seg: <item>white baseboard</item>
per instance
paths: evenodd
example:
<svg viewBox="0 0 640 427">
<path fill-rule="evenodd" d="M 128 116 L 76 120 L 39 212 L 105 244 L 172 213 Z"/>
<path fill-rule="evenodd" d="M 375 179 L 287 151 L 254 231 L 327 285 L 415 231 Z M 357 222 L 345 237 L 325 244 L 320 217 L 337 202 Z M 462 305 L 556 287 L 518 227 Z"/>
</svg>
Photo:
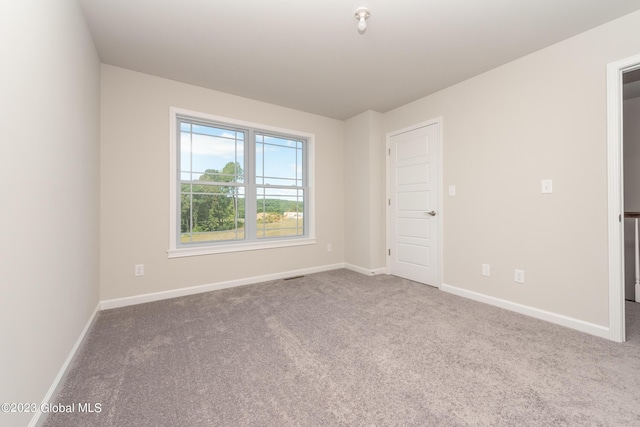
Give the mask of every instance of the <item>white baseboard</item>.
<svg viewBox="0 0 640 427">
<path fill-rule="evenodd" d="M 529 316 L 563 326 L 583 332 L 603 338 L 610 339 L 610 333 L 609 328 L 566 316 L 527 306 L 509 301 L 489 296 L 449 285 L 443 284 L 439 287 L 442 291 L 491 305 Z"/>
<path fill-rule="evenodd" d="M 102 310 L 128 306 L 179 297 L 218 290 L 228 288 L 253 284 L 296 276 L 321 272 L 343 268 L 347 268 L 344 263 L 335 264 L 283 272 L 267 275 L 250 277 L 222 282 L 201 285 L 171 290 L 101 301 L 100 308 Z"/>
<path fill-rule="evenodd" d="M 95 320 L 97 314 L 100 310 L 100 304 L 98 304 L 88 320 L 58 373 L 33 417 L 27 427 L 34 427 L 39 425 L 44 422 L 44 418 L 41 419 L 43 413 L 41 410 L 44 404 L 51 403 L 57 392 L 59 386 L 61 386 L 69 368 L 87 333 L 91 328 Z"/>
<path fill-rule="evenodd" d="M 347 263 L 345 263 L 344 268 L 348 269 L 355 272 L 366 275 L 371 276 L 382 274 L 386 274 L 386 268 L 382 267 L 384 268 L 369 269 L 355 265 Z"/>
</svg>

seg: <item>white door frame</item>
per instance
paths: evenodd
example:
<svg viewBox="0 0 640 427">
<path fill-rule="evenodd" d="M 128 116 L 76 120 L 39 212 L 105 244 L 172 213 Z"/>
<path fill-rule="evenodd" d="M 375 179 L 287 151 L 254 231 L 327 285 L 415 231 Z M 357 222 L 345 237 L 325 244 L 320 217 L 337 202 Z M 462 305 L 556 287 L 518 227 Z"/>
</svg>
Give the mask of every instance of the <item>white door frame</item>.
<svg viewBox="0 0 640 427">
<path fill-rule="evenodd" d="M 390 179 L 390 175 L 391 171 L 389 151 L 391 147 L 390 143 L 393 136 L 414 130 L 434 124 L 438 124 L 438 138 L 436 143 L 438 147 L 438 169 L 436 187 L 438 192 L 437 197 L 439 207 L 439 211 L 436 218 L 440 233 L 437 250 L 439 255 L 438 277 L 436 288 L 442 287 L 443 265 L 443 253 L 442 249 L 443 245 L 443 211 L 442 176 L 443 154 L 442 150 L 443 130 L 442 123 L 444 119 L 440 116 L 435 118 L 391 132 L 386 134 L 385 156 L 386 160 L 386 198 L 385 202 L 386 208 L 386 246 L 387 250 L 386 259 L 386 274 L 390 274 L 390 259 L 389 254 L 391 238 L 390 232 L 391 228 L 391 208 L 388 202 L 391 196 Z"/>
<path fill-rule="evenodd" d="M 608 159 L 608 230 L 609 252 L 609 332 L 611 341 L 625 342 L 625 301 L 624 294 L 625 290 L 624 277 L 624 214 L 623 161 L 623 92 L 622 73 L 640 68 L 640 54 L 607 65 L 607 137 Z"/>
</svg>

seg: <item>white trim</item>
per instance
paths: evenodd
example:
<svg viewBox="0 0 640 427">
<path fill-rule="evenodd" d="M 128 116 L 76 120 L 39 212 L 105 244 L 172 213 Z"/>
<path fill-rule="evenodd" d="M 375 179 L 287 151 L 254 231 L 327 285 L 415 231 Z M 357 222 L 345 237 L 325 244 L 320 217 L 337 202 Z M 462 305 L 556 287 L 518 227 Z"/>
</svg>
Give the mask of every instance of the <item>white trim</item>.
<svg viewBox="0 0 640 427">
<path fill-rule="evenodd" d="M 382 274 L 386 274 L 386 270 L 387 271 L 385 267 L 372 269 L 369 269 L 355 265 L 347 263 L 345 263 L 343 268 L 365 275 L 369 276 L 373 276 Z"/>
<path fill-rule="evenodd" d="M 515 312 L 559 325 L 583 332 L 603 338 L 610 338 L 610 328 L 562 315 L 531 307 L 467 290 L 442 283 L 440 289 L 445 292 Z"/>
<path fill-rule="evenodd" d="M 28 425 L 29 427 L 33 427 L 37 426 L 43 413 L 41 410 L 44 404 L 50 403 L 57 392 L 59 387 L 63 382 L 69 368 L 87 333 L 90 329 L 94 322 L 97 314 L 100 310 L 101 303 L 98 304 L 89 318 L 83 329 L 58 373 L 33 417 Z"/>
<path fill-rule="evenodd" d="M 101 301 L 100 306 L 101 310 L 111 309 L 167 299 L 213 291 L 223 289 L 277 280 L 289 277 L 315 273 L 345 268 L 345 263 L 334 264 L 322 266 L 264 275 L 208 284 L 194 286 L 171 290 Z"/>
<path fill-rule="evenodd" d="M 169 198 L 169 246 L 167 253 L 169 258 L 193 256 L 271 248 L 277 248 L 293 246 L 315 244 L 315 134 L 256 123 L 209 114 L 171 106 L 169 110 L 169 147 L 170 151 Z M 274 239 L 244 243 L 234 243 L 205 246 L 179 247 L 177 240 L 177 221 L 178 209 L 176 196 L 177 186 L 177 133 L 176 122 L 179 115 L 217 122 L 235 126 L 253 128 L 269 132 L 304 138 L 306 139 L 306 153 L 307 159 L 306 168 L 307 184 L 306 182 L 307 193 L 305 203 L 307 207 L 307 214 L 305 218 L 305 225 L 308 229 L 308 235 L 302 238 Z"/>
<path fill-rule="evenodd" d="M 316 239 L 308 238 L 300 239 L 266 240 L 263 242 L 255 242 L 247 243 L 229 244 L 218 246 L 205 246 L 183 247 L 171 250 L 167 250 L 168 258 L 176 258 L 211 254 L 235 252 L 266 249 L 308 245 L 316 244 Z"/>
<path fill-rule="evenodd" d="M 169 206 L 170 210 L 169 219 L 169 246 L 168 253 L 174 250 L 177 246 L 177 202 L 176 198 L 177 184 L 177 145 L 177 115 L 183 110 L 171 107 L 169 109 L 169 128 L 170 132 L 169 141 L 170 156 L 169 191 Z"/>
<path fill-rule="evenodd" d="M 391 196 L 390 181 L 390 160 L 389 151 L 391 147 L 391 137 L 434 124 L 438 124 L 438 139 L 437 143 L 438 151 L 438 169 L 436 187 L 438 190 L 438 196 L 439 210 L 437 218 L 439 230 L 438 252 L 439 254 L 438 288 L 442 285 L 443 269 L 443 216 L 444 211 L 443 206 L 443 193 L 442 189 L 443 175 L 443 152 L 442 148 L 443 144 L 443 116 L 438 117 L 394 131 L 386 133 L 385 155 L 386 161 L 386 199 L 385 203 L 386 209 L 386 247 L 387 251 L 386 258 L 386 269 L 385 274 L 390 274 L 391 270 L 390 265 L 390 257 L 388 254 L 391 239 L 390 230 L 391 213 L 388 201 Z"/>
<path fill-rule="evenodd" d="M 640 68 L 640 54 L 607 65 L 607 142 L 608 164 L 608 221 L 609 309 L 609 339 L 618 342 L 624 342 L 626 337 L 625 316 L 624 280 L 624 221 L 620 221 L 624 214 L 623 165 L 623 139 L 622 130 L 623 92 L 622 73 Z"/>
<path fill-rule="evenodd" d="M 443 178 L 443 167 L 444 163 L 443 156 L 443 117 L 439 115 L 435 120 L 439 124 L 438 129 L 439 133 L 438 138 L 439 166 L 438 181 L 438 198 L 440 211 L 439 214 L 439 224 L 438 222 L 439 230 L 439 274 L 438 287 L 442 286 L 443 282 L 444 260 L 444 249 L 443 251 L 444 234 L 443 219 L 445 215 L 444 203 Z"/>
</svg>

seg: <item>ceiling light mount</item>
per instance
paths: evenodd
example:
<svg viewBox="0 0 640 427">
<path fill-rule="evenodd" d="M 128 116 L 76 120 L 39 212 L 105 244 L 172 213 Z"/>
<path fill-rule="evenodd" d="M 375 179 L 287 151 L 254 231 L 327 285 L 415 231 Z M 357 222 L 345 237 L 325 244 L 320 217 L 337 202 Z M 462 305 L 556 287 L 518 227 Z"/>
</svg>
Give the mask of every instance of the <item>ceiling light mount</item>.
<svg viewBox="0 0 640 427">
<path fill-rule="evenodd" d="M 370 17 L 370 13 L 368 9 L 365 7 L 359 7 L 355 12 L 355 18 L 359 21 L 358 25 L 358 29 L 360 33 L 364 33 L 366 31 L 367 25 L 366 20 Z"/>
</svg>

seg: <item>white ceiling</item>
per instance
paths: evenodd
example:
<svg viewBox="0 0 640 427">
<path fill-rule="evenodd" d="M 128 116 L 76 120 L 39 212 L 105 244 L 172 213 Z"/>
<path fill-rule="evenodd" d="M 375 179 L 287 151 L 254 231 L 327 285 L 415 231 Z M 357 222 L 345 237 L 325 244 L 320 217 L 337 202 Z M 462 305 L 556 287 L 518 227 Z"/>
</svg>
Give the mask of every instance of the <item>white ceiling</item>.
<svg viewBox="0 0 640 427">
<path fill-rule="evenodd" d="M 295 0 L 80 0 L 102 62 L 121 67 L 338 119 L 345 119 L 367 110 L 387 111 L 626 14 L 640 8 L 639 0 Z M 358 33 L 354 11 L 360 6 L 367 6 L 371 13 L 366 34 Z"/>
</svg>

